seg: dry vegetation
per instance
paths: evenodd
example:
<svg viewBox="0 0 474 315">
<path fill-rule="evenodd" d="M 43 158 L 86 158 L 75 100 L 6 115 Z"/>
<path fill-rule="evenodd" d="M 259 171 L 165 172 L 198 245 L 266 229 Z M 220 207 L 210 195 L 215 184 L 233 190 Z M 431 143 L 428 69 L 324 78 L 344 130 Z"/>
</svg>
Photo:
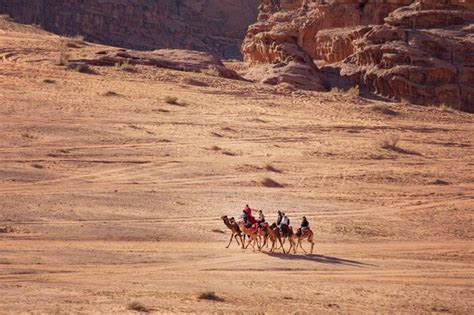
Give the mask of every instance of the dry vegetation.
<svg viewBox="0 0 474 315">
<path fill-rule="evenodd" d="M 136 302 L 131 302 L 127 307 L 128 310 L 136 311 L 137 312 L 148 313 L 154 310 L 146 306 L 142 303 L 135 301 Z"/>
<path fill-rule="evenodd" d="M 116 69 L 127 72 L 134 73 L 138 71 L 137 67 L 134 65 L 129 63 L 131 62 L 127 59 L 124 62 L 115 64 Z"/>
<path fill-rule="evenodd" d="M 384 149 L 397 149 L 400 141 L 400 136 L 397 134 L 385 134 L 381 139 L 379 143 L 380 143 L 380 147 Z"/>
<path fill-rule="evenodd" d="M 199 300 L 204 300 L 221 302 L 225 301 L 225 300 L 217 295 L 216 294 L 215 292 L 211 291 L 206 291 L 199 294 L 198 297 Z"/>
</svg>

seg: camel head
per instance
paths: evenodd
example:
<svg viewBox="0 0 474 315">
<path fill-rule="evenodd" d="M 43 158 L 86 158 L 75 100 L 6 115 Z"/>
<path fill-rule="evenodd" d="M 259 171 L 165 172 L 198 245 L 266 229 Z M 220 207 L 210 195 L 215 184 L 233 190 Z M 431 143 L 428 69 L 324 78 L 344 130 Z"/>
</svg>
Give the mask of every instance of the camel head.
<svg viewBox="0 0 474 315">
<path fill-rule="evenodd" d="M 272 229 L 274 229 L 278 226 L 277 225 L 276 223 L 271 223 L 273 224 L 269 227 Z"/>
<path fill-rule="evenodd" d="M 223 215 L 225 216 L 221 216 L 221 219 L 224 220 L 228 220 L 228 219 L 227 215 Z"/>
</svg>

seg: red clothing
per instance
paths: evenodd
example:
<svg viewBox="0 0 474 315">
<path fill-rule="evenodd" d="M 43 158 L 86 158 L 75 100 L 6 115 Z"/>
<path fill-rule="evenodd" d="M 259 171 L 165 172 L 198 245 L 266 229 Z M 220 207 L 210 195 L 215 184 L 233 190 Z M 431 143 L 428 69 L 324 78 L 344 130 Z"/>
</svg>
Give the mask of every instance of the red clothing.
<svg viewBox="0 0 474 315">
<path fill-rule="evenodd" d="M 247 215 L 248 217 L 248 221 L 252 224 L 256 223 L 256 219 L 252 216 L 252 212 L 251 208 L 248 207 L 244 209 L 244 211 Z"/>
</svg>

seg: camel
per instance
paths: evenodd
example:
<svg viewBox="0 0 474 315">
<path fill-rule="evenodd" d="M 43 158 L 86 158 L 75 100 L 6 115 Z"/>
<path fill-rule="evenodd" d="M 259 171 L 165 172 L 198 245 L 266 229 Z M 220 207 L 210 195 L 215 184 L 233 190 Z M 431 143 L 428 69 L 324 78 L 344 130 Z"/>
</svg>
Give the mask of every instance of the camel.
<svg viewBox="0 0 474 315">
<path fill-rule="evenodd" d="M 241 220 L 238 224 L 238 225 L 240 229 L 244 234 L 249 236 L 249 239 L 247 245 L 243 248 L 247 248 L 252 242 L 252 246 L 255 251 L 255 243 L 257 243 L 257 244 L 259 251 L 260 249 L 259 245 L 257 241 L 258 234 L 257 236 L 257 231 L 251 228 L 247 228 L 244 222 L 242 221 Z"/>
<path fill-rule="evenodd" d="M 263 230 L 264 228 L 268 236 L 264 239 L 266 243 L 268 238 L 272 242 L 272 246 L 269 252 L 273 252 L 276 246 L 275 245 L 277 240 L 279 241 L 284 254 L 286 254 L 281 238 L 279 228 L 274 223 L 271 227 L 269 224 L 265 223 L 262 227 Z"/>
<path fill-rule="evenodd" d="M 298 239 L 297 240 L 297 244 L 294 252 L 296 253 L 296 250 L 298 246 L 303 250 L 305 254 L 307 253 L 305 249 L 304 249 L 302 245 L 302 241 L 305 239 L 307 239 L 310 244 L 311 242 L 311 249 L 310 253 L 312 254 L 313 253 L 314 243 L 313 238 L 314 234 L 312 230 L 309 227 L 305 230 L 307 231 L 303 234 L 301 233 L 301 229 L 298 229 L 297 233 L 294 234 L 294 238 Z"/>
<path fill-rule="evenodd" d="M 243 247 L 244 249 L 244 242 L 242 238 L 242 233 L 240 229 L 238 224 L 235 222 L 234 218 L 230 218 L 230 220 L 226 215 L 221 217 L 224 223 L 231 232 L 231 236 L 228 244 L 226 247 L 228 249 L 231 243 L 234 238 L 239 246 L 241 242 L 242 249 Z M 240 239 L 240 243 L 239 242 L 239 237 Z"/>
<path fill-rule="evenodd" d="M 257 228 L 258 242 L 259 248 L 263 248 L 267 243 L 267 239 L 269 235 L 269 234 L 265 226 L 265 225 L 269 225 L 267 223 L 263 223 L 262 226 Z M 262 242 L 262 238 L 263 240 L 263 245 Z"/>
<path fill-rule="evenodd" d="M 283 249 L 284 252 L 284 247 L 285 239 L 288 239 L 290 244 L 290 249 L 289 247 L 288 252 L 289 254 L 293 248 L 293 252 L 296 253 L 296 243 L 294 239 L 295 237 L 293 230 L 291 226 L 288 227 L 287 233 L 282 233 L 275 223 L 273 223 L 270 228 L 273 229 L 277 229 L 280 235 L 281 241 L 281 247 L 279 247 Z"/>
</svg>

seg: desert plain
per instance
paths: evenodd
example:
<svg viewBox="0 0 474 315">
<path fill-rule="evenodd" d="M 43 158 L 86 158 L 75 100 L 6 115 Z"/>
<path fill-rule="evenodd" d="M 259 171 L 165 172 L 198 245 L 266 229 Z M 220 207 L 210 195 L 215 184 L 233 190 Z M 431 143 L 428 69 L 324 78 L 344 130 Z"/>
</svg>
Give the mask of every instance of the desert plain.
<svg viewBox="0 0 474 315">
<path fill-rule="evenodd" d="M 312 92 L 153 67 L 139 66 L 133 71 L 124 71 L 118 67 L 93 67 L 92 73 L 82 73 L 56 65 L 63 39 L 33 26 L 19 25 L 0 18 L 0 273 L 0 313 L 69 314 L 113 314 L 136 313 L 135 309 L 155 313 L 293 313 L 304 314 L 347 313 L 441 313 L 470 314 L 474 308 L 473 225 L 474 187 L 474 115 L 442 107 L 425 107 L 360 96 L 352 92 Z M 245 204 L 264 211 L 268 221 L 275 221 L 277 208 L 286 211 L 295 227 L 306 214 L 314 231 L 316 244 L 313 254 L 274 252 L 242 249 L 234 243 L 226 250 L 230 234 L 220 218 L 223 214 L 238 218 Z M 105 47 L 84 43 L 66 53 L 76 57 Z M 198 298 L 205 292 L 215 292 L 214 300 Z M 237 62 L 228 62 L 230 68 L 244 67 Z"/>
</svg>

